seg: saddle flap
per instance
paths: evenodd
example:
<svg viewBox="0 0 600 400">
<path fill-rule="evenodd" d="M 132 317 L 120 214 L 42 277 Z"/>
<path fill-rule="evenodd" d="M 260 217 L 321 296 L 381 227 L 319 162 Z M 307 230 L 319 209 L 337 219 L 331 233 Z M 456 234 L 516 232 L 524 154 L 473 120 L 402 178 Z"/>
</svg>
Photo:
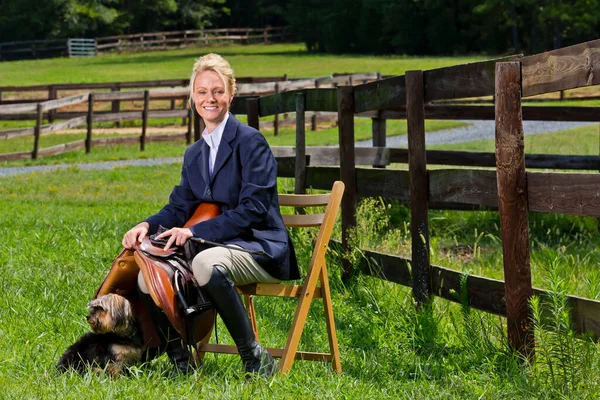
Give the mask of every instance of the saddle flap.
<svg viewBox="0 0 600 400">
<path fill-rule="evenodd" d="M 152 257 L 144 253 L 139 246 L 134 253 L 135 261 L 139 267 L 149 292 L 156 305 L 161 308 L 175 329 L 180 332 L 182 331 L 181 318 L 176 301 L 176 295 L 172 285 L 173 273 L 173 269 L 164 261 L 160 259 Z"/>
<path fill-rule="evenodd" d="M 139 268 L 135 261 L 133 251 L 128 249 L 124 249 L 115 260 L 109 272 L 102 283 L 96 291 L 94 298 L 111 293 L 115 293 L 124 297 L 129 298 L 132 292 L 137 292 L 137 276 L 139 272 Z"/>
<path fill-rule="evenodd" d="M 165 251 L 162 247 L 156 246 L 152 243 L 152 239 L 146 236 L 139 245 L 139 250 L 145 253 L 156 257 L 163 258 L 168 258 L 174 255 L 180 255 L 181 253 L 177 247 L 173 247 Z"/>
<path fill-rule="evenodd" d="M 134 254 L 135 261 L 139 267 L 151 297 L 157 306 L 162 309 L 170 323 L 179 333 L 186 343 L 190 343 L 194 341 L 199 341 L 211 332 L 215 314 L 214 308 L 204 308 L 201 313 L 191 319 L 183 315 L 184 310 L 176 291 L 174 287 L 174 279 L 175 271 L 183 272 L 185 268 L 179 265 L 171 265 L 170 262 L 178 263 L 176 260 L 164 260 L 145 253 L 141 249 L 139 245 Z M 189 272 L 184 274 L 185 284 L 190 283 L 189 280 L 193 280 L 193 275 Z M 198 300 L 196 297 L 190 300 Z"/>
</svg>

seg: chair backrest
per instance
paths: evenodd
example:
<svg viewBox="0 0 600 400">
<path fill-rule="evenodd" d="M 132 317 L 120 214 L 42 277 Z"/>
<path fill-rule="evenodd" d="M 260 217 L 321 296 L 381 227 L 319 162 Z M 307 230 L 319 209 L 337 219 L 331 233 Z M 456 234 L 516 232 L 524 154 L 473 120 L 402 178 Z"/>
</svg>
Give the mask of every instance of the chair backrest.
<svg viewBox="0 0 600 400">
<path fill-rule="evenodd" d="M 320 230 L 316 240 L 310 266 L 321 257 L 324 257 L 335 222 L 345 187 L 344 183 L 340 181 L 336 181 L 333 185 L 331 192 L 327 194 L 279 194 L 279 200 L 280 206 L 289 206 L 297 208 L 302 208 L 322 206 L 326 206 L 324 213 L 312 214 L 282 214 L 284 222 L 287 227 L 310 227 L 321 226 Z"/>
</svg>

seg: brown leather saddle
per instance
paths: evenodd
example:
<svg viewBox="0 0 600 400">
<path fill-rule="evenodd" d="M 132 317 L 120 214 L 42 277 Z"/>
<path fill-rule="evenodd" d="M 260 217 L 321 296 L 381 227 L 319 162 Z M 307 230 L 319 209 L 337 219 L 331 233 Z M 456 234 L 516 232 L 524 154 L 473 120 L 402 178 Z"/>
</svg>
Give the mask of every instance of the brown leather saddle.
<svg viewBox="0 0 600 400">
<path fill-rule="evenodd" d="M 148 236 L 134 250 L 124 249 L 115 260 L 108 274 L 96 292 L 94 298 L 111 293 L 119 294 L 130 301 L 139 319 L 145 343 L 148 348 L 157 348 L 162 345 L 149 313 L 140 299 L 137 284 L 138 275 L 141 270 L 145 283 L 155 304 L 162 310 L 173 327 L 177 330 L 188 345 L 194 345 L 209 335 L 212 329 L 215 317 L 215 310 L 200 299 L 197 284 L 184 259 L 184 254 L 174 248 L 164 251 L 162 247 L 155 246 Z M 215 217 L 220 214 L 220 207 L 213 203 L 201 203 L 184 227 L 188 227 Z"/>
</svg>

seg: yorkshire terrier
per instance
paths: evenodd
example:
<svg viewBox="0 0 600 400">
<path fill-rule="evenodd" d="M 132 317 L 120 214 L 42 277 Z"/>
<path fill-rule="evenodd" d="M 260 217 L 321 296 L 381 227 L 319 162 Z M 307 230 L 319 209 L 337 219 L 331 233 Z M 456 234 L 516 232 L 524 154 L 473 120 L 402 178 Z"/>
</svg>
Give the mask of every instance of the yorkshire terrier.
<svg viewBox="0 0 600 400">
<path fill-rule="evenodd" d="M 126 298 L 115 294 L 107 294 L 91 301 L 88 305 L 89 312 L 87 319 L 92 331 L 85 334 L 65 351 L 58 362 L 57 366 L 58 370 L 63 372 L 72 369 L 80 373 L 86 372 L 89 367 L 99 373 L 106 371 L 111 377 L 116 378 L 125 371 L 126 367 L 133 365 L 141 360 L 144 354 L 143 340 L 138 320 L 135 315 L 131 304 Z"/>
</svg>

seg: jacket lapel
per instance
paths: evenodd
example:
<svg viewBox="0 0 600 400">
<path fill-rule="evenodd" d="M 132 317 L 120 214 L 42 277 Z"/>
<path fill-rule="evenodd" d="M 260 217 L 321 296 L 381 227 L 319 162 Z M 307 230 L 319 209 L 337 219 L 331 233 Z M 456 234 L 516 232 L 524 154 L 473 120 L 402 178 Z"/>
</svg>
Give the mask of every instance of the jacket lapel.
<svg viewBox="0 0 600 400">
<path fill-rule="evenodd" d="M 230 157 L 233 151 L 230 143 L 235 139 L 237 131 L 237 127 L 239 123 L 232 114 L 230 114 L 224 130 L 223 135 L 220 142 L 214 167 L 211 181 L 211 185 L 214 178 Z"/>
</svg>

